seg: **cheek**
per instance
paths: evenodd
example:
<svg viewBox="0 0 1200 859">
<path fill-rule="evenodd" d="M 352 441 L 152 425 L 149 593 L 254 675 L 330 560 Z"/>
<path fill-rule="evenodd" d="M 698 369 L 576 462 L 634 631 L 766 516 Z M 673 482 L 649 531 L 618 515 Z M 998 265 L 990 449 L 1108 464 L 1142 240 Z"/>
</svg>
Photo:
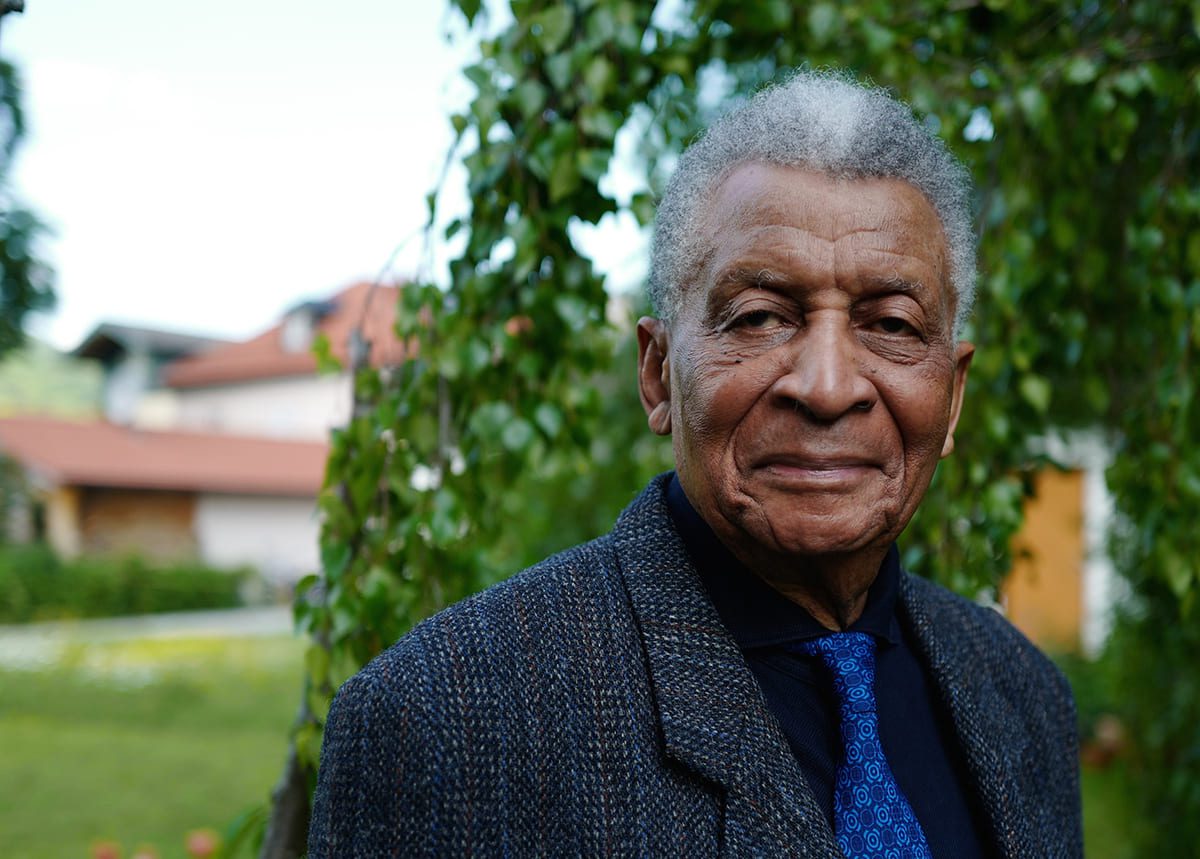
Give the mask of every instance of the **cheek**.
<svg viewBox="0 0 1200 859">
<path fill-rule="evenodd" d="M 914 384 L 895 394 L 892 399 L 892 410 L 904 440 L 906 457 L 910 460 L 930 460 L 929 467 L 936 465 L 948 430 L 951 398 L 950 388 L 942 378 L 927 380 L 922 384 Z"/>
<path fill-rule="evenodd" d="M 678 417 L 689 431 L 699 439 L 728 439 L 745 417 L 762 393 L 771 384 L 772 368 L 769 361 L 751 359 L 732 351 L 695 350 L 684 356 L 684 370 L 673 377 L 678 380 L 676 405 L 680 410 Z"/>
<path fill-rule="evenodd" d="M 676 418 L 690 442 L 695 443 L 709 440 L 720 435 L 727 419 L 725 415 L 725 399 L 723 395 L 723 381 L 719 374 L 701 372 L 697 367 L 680 379 L 680 388 L 675 404 L 679 413 Z"/>
</svg>

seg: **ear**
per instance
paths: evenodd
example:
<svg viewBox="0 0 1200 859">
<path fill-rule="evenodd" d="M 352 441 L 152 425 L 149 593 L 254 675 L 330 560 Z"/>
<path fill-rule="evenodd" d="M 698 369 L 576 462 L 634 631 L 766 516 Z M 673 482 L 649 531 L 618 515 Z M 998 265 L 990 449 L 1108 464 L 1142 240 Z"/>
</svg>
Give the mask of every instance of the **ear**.
<svg viewBox="0 0 1200 859">
<path fill-rule="evenodd" d="M 941 453 L 942 458 L 947 456 L 954 450 L 954 433 L 960 416 L 969 367 L 974 354 L 975 348 L 970 342 L 960 341 L 956 347 L 954 376 L 951 406 L 947 433 Z"/>
<path fill-rule="evenodd" d="M 671 431 L 670 368 L 669 359 L 669 341 L 667 325 L 661 320 L 650 317 L 642 317 L 637 324 L 638 350 L 638 378 L 640 398 L 647 415 L 650 429 L 658 435 L 669 435 Z"/>
</svg>

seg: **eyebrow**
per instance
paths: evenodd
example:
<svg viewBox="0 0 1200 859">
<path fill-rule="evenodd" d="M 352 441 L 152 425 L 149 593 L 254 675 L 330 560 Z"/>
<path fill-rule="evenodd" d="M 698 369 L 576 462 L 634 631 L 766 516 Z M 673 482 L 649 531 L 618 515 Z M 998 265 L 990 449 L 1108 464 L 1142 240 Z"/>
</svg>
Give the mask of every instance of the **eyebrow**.
<svg viewBox="0 0 1200 859">
<path fill-rule="evenodd" d="M 782 274 L 765 265 L 735 265 L 720 272 L 707 294 L 705 316 L 710 323 L 720 315 L 721 309 L 729 299 L 731 294 L 737 292 L 735 288 L 747 286 L 760 288 L 787 280 Z"/>
<path fill-rule="evenodd" d="M 730 286 L 749 284 L 755 286 L 762 286 L 786 281 L 785 276 L 767 266 L 749 266 L 739 265 L 722 272 L 714 283 L 712 291 L 716 293 Z M 863 277 L 862 283 L 873 288 L 913 296 L 929 294 L 929 287 L 922 281 L 909 280 L 896 274 Z"/>
<path fill-rule="evenodd" d="M 779 273 L 765 266 L 736 266 L 721 273 L 713 285 L 713 292 L 732 285 L 751 284 L 756 286 L 783 281 L 784 277 Z"/>
<path fill-rule="evenodd" d="M 879 290 L 907 295 L 917 299 L 930 296 L 930 288 L 925 282 L 909 280 L 898 275 L 893 274 L 874 277 L 865 277 L 862 282 L 866 285 Z"/>
</svg>

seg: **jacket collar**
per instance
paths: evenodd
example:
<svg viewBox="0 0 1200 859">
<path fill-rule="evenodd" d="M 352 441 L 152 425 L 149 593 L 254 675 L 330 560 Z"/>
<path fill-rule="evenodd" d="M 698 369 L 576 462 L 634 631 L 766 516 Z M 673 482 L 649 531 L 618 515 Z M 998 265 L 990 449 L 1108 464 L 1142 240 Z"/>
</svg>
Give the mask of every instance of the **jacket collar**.
<svg viewBox="0 0 1200 859">
<path fill-rule="evenodd" d="M 787 856 L 805 844 L 811 856 L 841 857 L 833 834 L 735 642 L 721 622 L 670 519 L 664 495 L 669 474 L 657 477 L 621 516 L 612 533 L 624 581 L 645 650 L 652 691 L 667 756 L 726 790 L 724 846 L 728 854 L 754 853 Z"/>
</svg>

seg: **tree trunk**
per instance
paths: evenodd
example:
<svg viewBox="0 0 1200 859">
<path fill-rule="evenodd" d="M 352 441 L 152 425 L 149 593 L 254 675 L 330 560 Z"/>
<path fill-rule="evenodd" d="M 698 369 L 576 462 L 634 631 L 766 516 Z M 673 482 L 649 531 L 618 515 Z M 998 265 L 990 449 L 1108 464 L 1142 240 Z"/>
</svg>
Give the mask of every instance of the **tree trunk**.
<svg viewBox="0 0 1200 859">
<path fill-rule="evenodd" d="M 306 853 L 308 828 L 311 814 L 309 792 L 310 772 L 300 761 L 293 741 L 289 747 L 288 759 L 283 773 L 272 794 L 272 807 L 259 859 L 301 859 Z"/>
</svg>

